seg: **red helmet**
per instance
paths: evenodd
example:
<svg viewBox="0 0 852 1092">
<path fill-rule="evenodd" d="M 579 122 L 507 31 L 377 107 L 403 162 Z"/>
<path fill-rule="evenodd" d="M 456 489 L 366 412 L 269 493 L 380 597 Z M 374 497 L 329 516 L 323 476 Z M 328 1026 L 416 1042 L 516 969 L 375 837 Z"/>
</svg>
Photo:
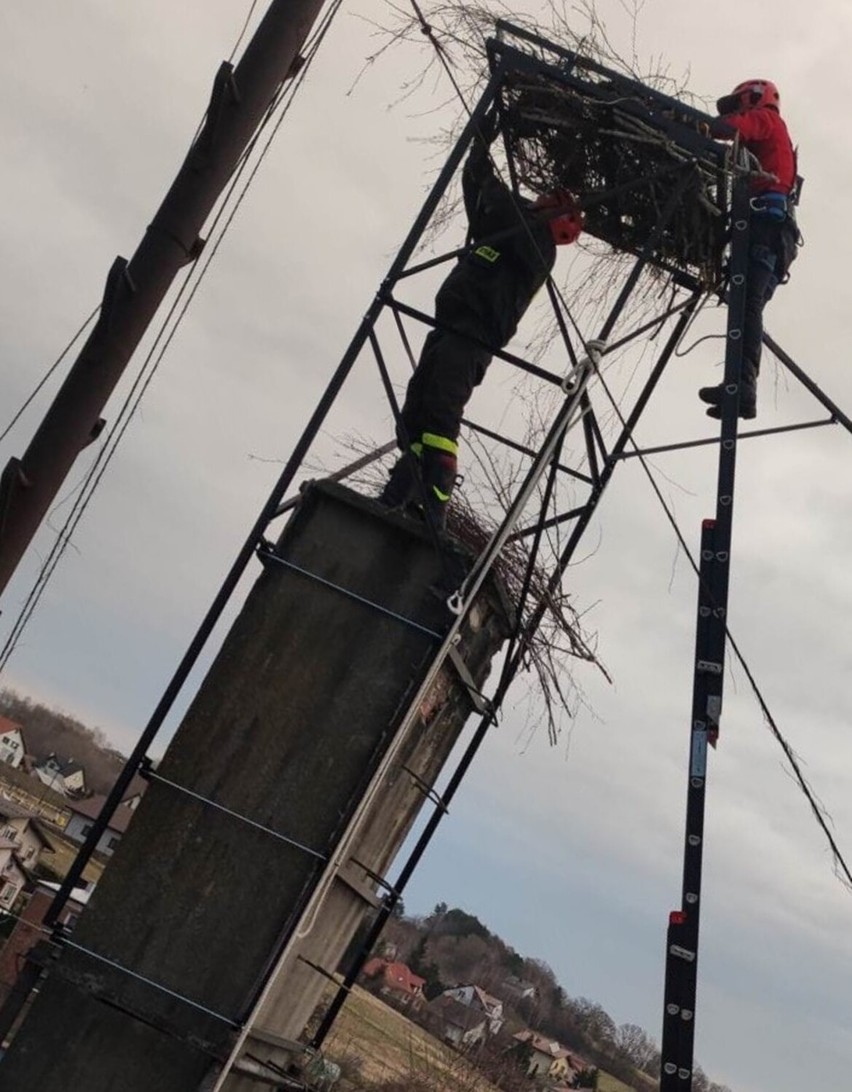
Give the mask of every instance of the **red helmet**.
<svg viewBox="0 0 852 1092">
<path fill-rule="evenodd" d="M 717 106 L 720 114 L 729 113 L 765 107 L 780 109 L 780 96 L 777 86 L 769 80 L 755 79 L 744 81 L 737 86 L 731 94 L 719 100 Z"/>
<path fill-rule="evenodd" d="M 560 211 L 548 219 L 552 236 L 556 245 L 567 245 L 575 242 L 583 230 L 584 222 L 584 215 L 575 196 L 567 190 L 557 190 L 550 194 L 540 195 L 534 202 L 534 208 L 541 209 L 556 209 Z"/>
</svg>

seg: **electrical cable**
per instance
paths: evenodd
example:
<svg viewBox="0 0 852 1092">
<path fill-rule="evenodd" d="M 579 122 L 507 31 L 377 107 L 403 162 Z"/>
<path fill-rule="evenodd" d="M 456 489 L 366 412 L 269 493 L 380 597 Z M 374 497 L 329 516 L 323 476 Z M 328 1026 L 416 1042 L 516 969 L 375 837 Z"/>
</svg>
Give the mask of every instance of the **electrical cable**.
<svg viewBox="0 0 852 1092">
<path fill-rule="evenodd" d="M 801 791 L 805 797 L 816 820 L 828 842 L 832 855 L 836 874 L 852 891 L 852 872 L 829 827 L 826 811 L 819 802 L 802 770 L 800 762 L 794 750 L 781 731 L 755 678 L 727 623 L 725 633 L 735 657 L 744 672 L 771 732 L 782 749 Z M 631 435 L 630 442 L 681 548 L 700 582 L 700 568 L 687 543 L 685 537 L 648 464 L 635 439 Z M 622 425 L 626 423 L 617 401 L 609 389 L 603 377 L 599 375 L 600 383 Z"/>
<path fill-rule="evenodd" d="M 228 64 L 232 63 L 235 56 L 244 38 L 250 24 L 251 19 L 256 8 L 258 0 L 252 0 L 243 25 L 231 52 L 228 58 Z"/>
<path fill-rule="evenodd" d="M 211 238 L 227 211 L 223 226 L 200 269 L 193 265 L 188 271 L 109 433 L 85 479 L 69 514 L 43 564 L 0 653 L 0 673 L 6 666 L 97 488 L 110 462 L 180 325 L 229 228 L 276 136 L 343 1 L 333 0 L 317 29 L 310 35 L 305 44 L 305 62 L 294 79 L 278 92 L 240 161 L 211 226 Z M 228 204 L 249 161 L 250 156 L 280 106 L 280 114 L 232 208 L 228 211 Z M 187 298 L 178 312 L 182 297 L 187 293 Z M 168 325 L 176 314 L 175 320 L 167 334 Z M 195 283 L 189 288 L 194 275 Z"/>
<path fill-rule="evenodd" d="M 0 435 L 0 443 L 7 436 L 67 355 L 85 331 L 100 309 L 100 304 L 98 304 L 74 335 L 22 405 L 4 430 Z"/>
</svg>

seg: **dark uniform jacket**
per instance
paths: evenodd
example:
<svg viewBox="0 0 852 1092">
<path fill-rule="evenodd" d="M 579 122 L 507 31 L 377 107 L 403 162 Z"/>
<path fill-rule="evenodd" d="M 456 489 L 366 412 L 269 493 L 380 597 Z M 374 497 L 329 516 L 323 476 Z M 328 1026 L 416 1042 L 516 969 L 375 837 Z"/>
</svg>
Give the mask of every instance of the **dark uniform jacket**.
<svg viewBox="0 0 852 1092">
<path fill-rule="evenodd" d="M 548 223 L 529 201 L 515 196 L 496 176 L 487 154 L 474 151 L 466 162 L 461 179 L 472 244 L 471 250 L 462 257 L 439 290 L 436 300 L 436 318 L 463 333 L 467 333 L 495 349 L 502 348 L 513 336 L 533 297 L 545 282 L 555 262 L 556 246 Z"/>
</svg>

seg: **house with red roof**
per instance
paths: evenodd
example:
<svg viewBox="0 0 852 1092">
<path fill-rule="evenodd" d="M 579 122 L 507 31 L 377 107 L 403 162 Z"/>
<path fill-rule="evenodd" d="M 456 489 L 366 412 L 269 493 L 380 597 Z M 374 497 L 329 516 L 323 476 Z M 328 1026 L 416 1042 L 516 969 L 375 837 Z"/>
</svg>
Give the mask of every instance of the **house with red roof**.
<svg viewBox="0 0 852 1092">
<path fill-rule="evenodd" d="M 390 997 L 402 1004 L 416 1007 L 422 1002 L 425 979 L 415 974 L 406 964 L 396 961 L 390 961 L 376 956 L 365 964 L 362 973 L 363 979 L 377 987 L 379 993 Z"/>
<path fill-rule="evenodd" d="M 541 1076 L 561 1080 L 568 1084 L 580 1069 L 579 1060 L 571 1056 L 570 1052 L 557 1041 L 548 1038 L 530 1030 L 517 1032 L 513 1037 L 518 1044 L 527 1045 L 529 1052 L 529 1060 L 527 1066 L 527 1073 L 530 1077 Z"/>
</svg>

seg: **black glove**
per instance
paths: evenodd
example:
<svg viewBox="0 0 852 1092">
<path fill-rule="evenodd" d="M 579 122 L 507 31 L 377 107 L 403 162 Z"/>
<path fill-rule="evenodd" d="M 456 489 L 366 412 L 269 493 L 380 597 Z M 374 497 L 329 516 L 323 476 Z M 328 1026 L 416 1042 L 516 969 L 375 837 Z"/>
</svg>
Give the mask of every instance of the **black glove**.
<svg viewBox="0 0 852 1092">
<path fill-rule="evenodd" d="M 737 113 L 740 109 L 740 104 L 739 97 L 734 95 L 726 95 L 717 100 L 716 108 L 718 115 L 722 116 L 730 114 Z"/>
</svg>

